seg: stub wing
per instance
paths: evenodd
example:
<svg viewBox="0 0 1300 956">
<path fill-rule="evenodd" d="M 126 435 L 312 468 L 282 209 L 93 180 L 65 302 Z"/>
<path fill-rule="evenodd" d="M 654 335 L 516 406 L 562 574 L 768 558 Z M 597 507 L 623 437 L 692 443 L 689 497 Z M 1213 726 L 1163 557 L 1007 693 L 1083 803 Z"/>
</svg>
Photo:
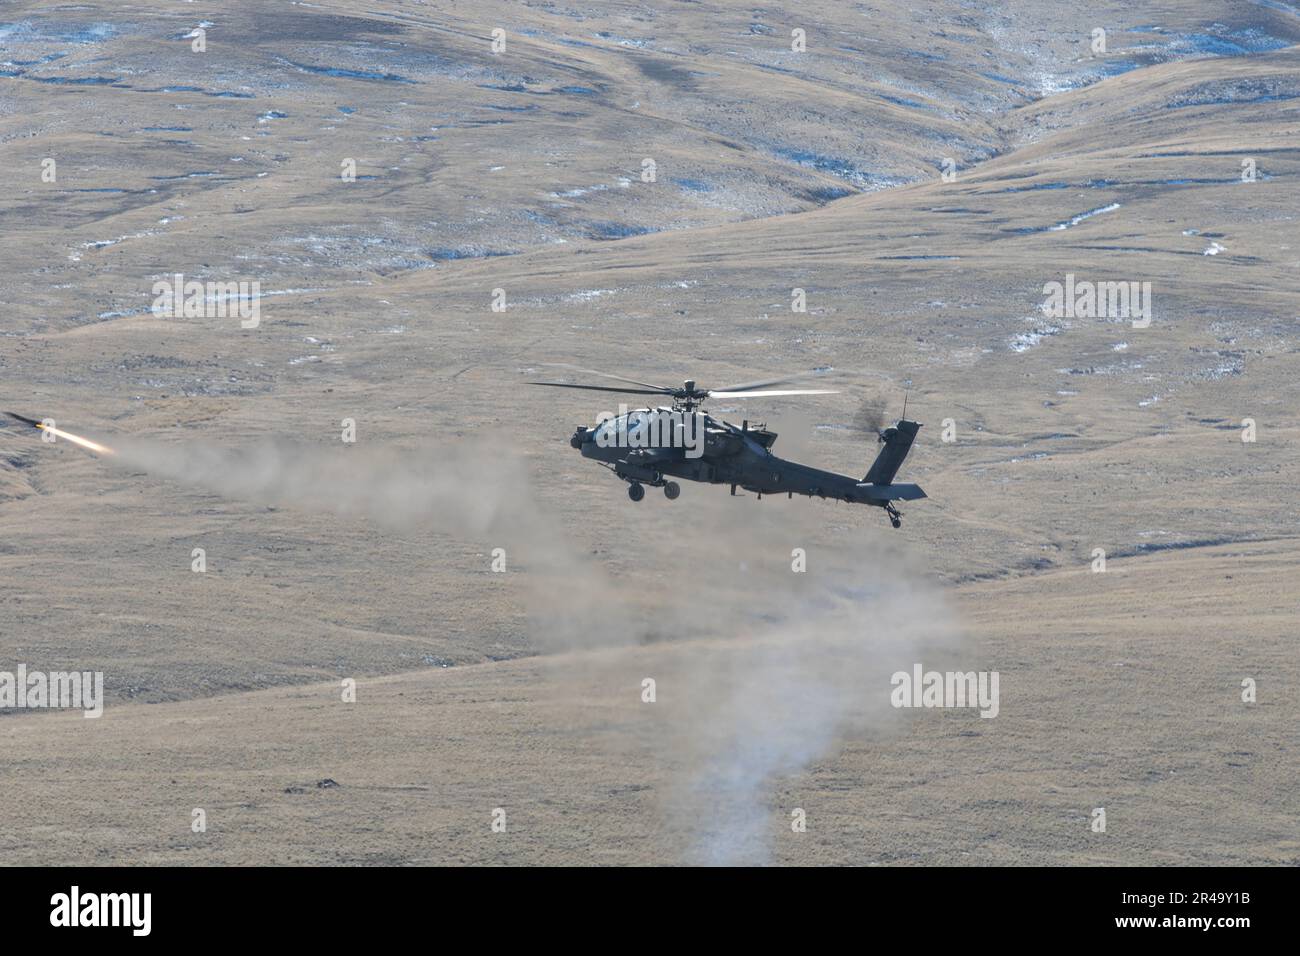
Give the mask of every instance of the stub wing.
<svg viewBox="0 0 1300 956">
<path fill-rule="evenodd" d="M 863 482 L 856 486 L 865 493 L 867 498 L 874 501 L 915 500 L 926 498 L 926 494 L 919 485 L 907 483 L 895 483 L 880 485 Z"/>
</svg>

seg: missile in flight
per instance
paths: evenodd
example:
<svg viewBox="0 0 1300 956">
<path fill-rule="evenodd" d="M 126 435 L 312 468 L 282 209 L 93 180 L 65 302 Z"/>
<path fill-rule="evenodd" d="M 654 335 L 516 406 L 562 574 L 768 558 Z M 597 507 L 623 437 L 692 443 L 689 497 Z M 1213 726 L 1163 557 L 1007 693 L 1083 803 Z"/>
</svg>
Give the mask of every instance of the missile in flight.
<svg viewBox="0 0 1300 956">
<path fill-rule="evenodd" d="M 11 411 L 5 413 L 10 417 L 39 429 L 43 427 L 40 421 L 20 415 Z"/>
<path fill-rule="evenodd" d="M 47 424 L 41 421 L 9 411 L 4 414 L 14 419 L 29 425 L 56 438 L 62 438 L 98 454 L 109 455 L 115 454 L 114 450 L 109 447 L 80 436 L 55 427 L 53 423 Z"/>
</svg>

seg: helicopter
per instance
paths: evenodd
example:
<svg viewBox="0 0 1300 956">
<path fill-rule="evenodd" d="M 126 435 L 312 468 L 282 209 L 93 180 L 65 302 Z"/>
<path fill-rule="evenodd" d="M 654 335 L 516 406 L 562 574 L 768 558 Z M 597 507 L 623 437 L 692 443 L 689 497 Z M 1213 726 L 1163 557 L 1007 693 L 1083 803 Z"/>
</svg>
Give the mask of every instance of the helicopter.
<svg viewBox="0 0 1300 956">
<path fill-rule="evenodd" d="M 762 497 L 782 493 L 872 505 L 883 509 L 894 528 L 900 528 L 902 513 L 893 502 L 926 499 L 926 493 L 916 484 L 893 482 L 922 425 L 903 416 L 895 424 L 877 432 L 881 450 L 862 480 L 777 457 L 772 450 L 778 434 L 746 419 L 738 426 L 713 416 L 703 409 L 704 401 L 825 394 L 834 394 L 836 390 L 776 388 L 807 379 L 807 374 L 748 382 L 719 389 L 702 388 L 690 379 L 677 388 L 646 383 L 603 372 L 577 368 L 582 373 L 624 383 L 619 386 L 530 381 L 530 385 L 671 398 L 671 404 L 629 410 L 622 404 L 618 414 L 603 414 L 593 426 L 577 425 L 569 443 L 585 457 L 601 463 L 628 484 L 628 498 L 637 503 L 645 497 L 645 486 L 660 487 L 669 501 L 679 497 L 681 489 L 676 479 L 727 485 L 734 496 L 738 487 Z"/>
</svg>

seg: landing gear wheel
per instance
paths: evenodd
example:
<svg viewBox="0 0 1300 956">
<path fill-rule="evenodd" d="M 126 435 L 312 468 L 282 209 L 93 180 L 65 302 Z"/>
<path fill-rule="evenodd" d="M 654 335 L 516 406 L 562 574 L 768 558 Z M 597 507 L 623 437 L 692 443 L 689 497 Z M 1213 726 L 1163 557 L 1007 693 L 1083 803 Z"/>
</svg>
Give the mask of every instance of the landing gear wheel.
<svg viewBox="0 0 1300 956">
<path fill-rule="evenodd" d="M 897 517 L 891 517 L 890 521 L 893 528 L 897 529 L 901 527 L 901 520 Z"/>
<path fill-rule="evenodd" d="M 667 499 L 674 500 L 680 495 L 680 486 L 675 482 L 669 481 L 663 486 L 664 493 Z"/>
<path fill-rule="evenodd" d="M 885 508 L 891 524 L 893 528 L 898 529 L 901 525 L 901 513 L 891 504 L 886 503 Z"/>
<path fill-rule="evenodd" d="M 629 485 L 628 492 L 629 498 L 635 502 L 642 500 L 645 494 L 644 487 L 638 483 L 634 482 Z"/>
</svg>

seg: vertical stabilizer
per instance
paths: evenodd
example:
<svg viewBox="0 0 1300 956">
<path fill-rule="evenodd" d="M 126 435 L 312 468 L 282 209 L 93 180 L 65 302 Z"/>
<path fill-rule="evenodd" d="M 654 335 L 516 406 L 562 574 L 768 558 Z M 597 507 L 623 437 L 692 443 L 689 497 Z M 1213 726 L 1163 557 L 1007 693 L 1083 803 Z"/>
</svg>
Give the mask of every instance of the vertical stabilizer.
<svg viewBox="0 0 1300 956">
<path fill-rule="evenodd" d="M 921 425 L 916 422 L 901 419 L 894 425 L 884 430 L 880 435 L 880 442 L 883 446 L 865 477 L 863 482 L 881 485 L 886 485 L 891 483 L 908 454 Z"/>
</svg>

